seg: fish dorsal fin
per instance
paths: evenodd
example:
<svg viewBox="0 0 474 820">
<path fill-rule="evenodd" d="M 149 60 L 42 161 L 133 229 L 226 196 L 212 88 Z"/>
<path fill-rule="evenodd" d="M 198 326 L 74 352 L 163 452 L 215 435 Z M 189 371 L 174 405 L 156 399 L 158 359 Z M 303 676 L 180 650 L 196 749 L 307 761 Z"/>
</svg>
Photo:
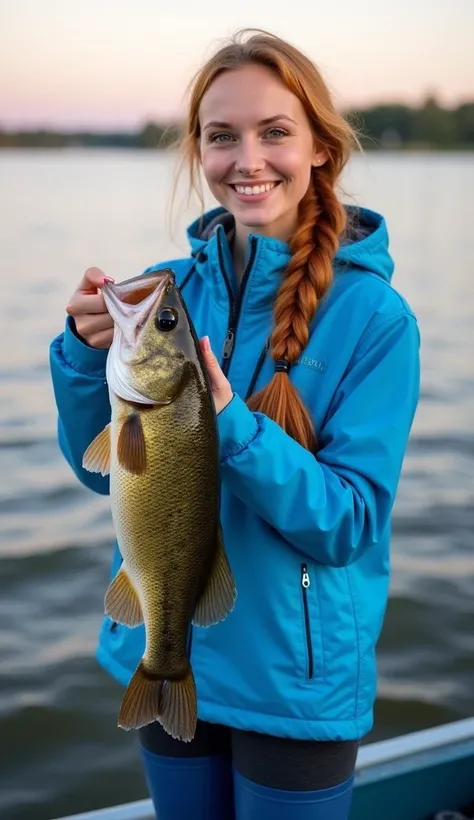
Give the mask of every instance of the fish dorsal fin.
<svg viewBox="0 0 474 820">
<path fill-rule="evenodd" d="M 143 474 L 146 470 L 147 465 L 146 446 L 144 434 L 141 419 L 138 413 L 133 412 L 128 417 L 122 426 L 118 439 L 117 446 L 117 455 L 119 464 L 130 473 L 137 474 Z"/>
<path fill-rule="evenodd" d="M 105 597 L 105 613 L 116 622 L 132 627 L 139 626 L 143 621 L 143 615 L 139 599 L 136 591 L 128 575 L 123 564 L 118 573 L 110 584 Z"/>
<path fill-rule="evenodd" d="M 82 467 L 90 472 L 100 473 L 104 476 L 109 474 L 110 470 L 111 436 L 111 424 L 109 423 L 98 435 L 92 442 L 84 453 Z"/>
<path fill-rule="evenodd" d="M 218 533 L 218 541 L 213 565 L 206 588 L 196 607 L 193 620 L 195 626 L 207 627 L 222 621 L 233 609 L 237 593 L 235 583 L 222 540 L 222 531 L 219 524 Z"/>
</svg>

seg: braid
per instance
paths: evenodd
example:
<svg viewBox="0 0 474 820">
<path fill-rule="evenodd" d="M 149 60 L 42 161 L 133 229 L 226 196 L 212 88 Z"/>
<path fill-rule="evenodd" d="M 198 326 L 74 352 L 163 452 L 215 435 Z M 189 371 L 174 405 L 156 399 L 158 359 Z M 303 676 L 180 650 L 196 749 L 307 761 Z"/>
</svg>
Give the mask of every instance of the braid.
<svg viewBox="0 0 474 820">
<path fill-rule="evenodd" d="M 299 206 L 299 224 L 290 244 L 292 256 L 285 273 L 285 277 L 277 295 L 274 308 L 275 326 L 271 339 L 272 358 L 276 361 L 284 358 L 290 365 L 296 363 L 309 340 L 309 326 L 316 312 L 319 303 L 332 283 L 333 273 L 333 258 L 339 245 L 339 238 L 346 225 L 345 209 L 336 196 L 334 189 L 334 170 L 329 162 L 317 171 L 313 168 L 311 181 L 307 191 Z M 313 423 L 309 413 L 286 372 L 276 372 L 267 386 L 250 398 L 248 404 L 250 409 L 260 411 L 274 420 L 290 435 L 313 453 L 316 448 L 316 436 Z"/>
</svg>

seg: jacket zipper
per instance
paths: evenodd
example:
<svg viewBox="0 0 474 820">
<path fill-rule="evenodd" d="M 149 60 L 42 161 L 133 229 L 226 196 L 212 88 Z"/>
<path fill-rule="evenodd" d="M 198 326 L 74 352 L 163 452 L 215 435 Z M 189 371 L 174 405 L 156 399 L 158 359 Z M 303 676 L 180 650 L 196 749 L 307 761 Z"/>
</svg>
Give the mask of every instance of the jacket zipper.
<svg viewBox="0 0 474 820">
<path fill-rule="evenodd" d="M 304 616 L 308 662 L 308 678 L 312 680 L 314 672 L 313 647 L 312 643 L 309 611 L 308 598 L 308 590 L 311 584 L 310 577 L 308 571 L 307 565 L 303 564 L 301 566 L 301 581 Z"/>
<path fill-rule="evenodd" d="M 253 393 L 257 380 L 259 376 L 270 347 L 270 336 L 267 340 L 261 353 L 252 377 L 247 393 L 245 397 L 246 403 L 250 397 Z"/>
<path fill-rule="evenodd" d="M 249 258 L 243 275 L 237 300 L 234 297 L 225 269 L 223 261 L 223 254 L 220 235 L 218 237 L 218 246 L 219 264 L 228 292 L 230 304 L 230 311 L 227 332 L 223 352 L 223 360 L 222 367 L 223 373 L 227 376 L 230 366 L 234 347 L 236 331 L 240 315 L 243 298 L 246 286 L 255 257 L 257 245 L 257 241 L 254 236 L 251 241 L 251 248 Z"/>
</svg>

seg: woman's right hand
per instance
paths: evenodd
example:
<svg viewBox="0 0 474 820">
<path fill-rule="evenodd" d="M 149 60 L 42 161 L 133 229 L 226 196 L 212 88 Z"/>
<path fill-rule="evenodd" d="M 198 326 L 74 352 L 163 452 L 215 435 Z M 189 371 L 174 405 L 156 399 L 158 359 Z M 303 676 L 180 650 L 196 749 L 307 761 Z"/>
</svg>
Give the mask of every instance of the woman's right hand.
<svg viewBox="0 0 474 820">
<path fill-rule="evenodd" d="M 110 347 L 113 337 L 113 321 L 106 307 L 102 293 L 98 289 L 106 281 L 115 281 L 110 277 L 106 276 L 99 268 L 93 267 L 87 269 L 78 287 L 72 296 L 66 308 L 66 312 L 74 319 L 77 334 L 84 339 L 89 346 L 102 349 L 106 349 Z"/>
</svg>

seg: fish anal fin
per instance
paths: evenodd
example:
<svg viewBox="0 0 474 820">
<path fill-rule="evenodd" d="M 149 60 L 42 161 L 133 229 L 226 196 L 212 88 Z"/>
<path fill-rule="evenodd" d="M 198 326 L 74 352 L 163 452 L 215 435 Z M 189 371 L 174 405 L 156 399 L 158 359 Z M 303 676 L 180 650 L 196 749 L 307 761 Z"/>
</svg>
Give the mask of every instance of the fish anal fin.
<svg viewBox="0 0 474 820">
<path fill-rule="evenodd" d="M 147 464 L 145 439 L 141 419 L 138 413 L 133 412 L 128 417 L 122 426 L 118 437 L 117 448 L 117 455 L 119 464 L 130 473 L 137 474 L 143 474 L 146 470 Z"/>
<path fill-rule="evenodd" d="M 104 476 L 109 474 L 110 470 L 111 438 L 111 423 L 109 423 L 96 437 L 87 448 L 84 454 L 82 464 L 83 468 L 91 472 L 100 473 Z"/>
<path fill-rule="evenodd" d="M 139 599 L 136 591 L 123 565 L 110 584 L 105 597 L 105 613 L 116 622 L 122 624 L 132 627 L 140 625 L 143 621 L 143 615 Z"/>
<path fill-rule="evenodd" d="M 204 592 L 196 607 L 193 620 L 195 626 L 207 627 L 224 620 L 234 607 L 237 594 L 235 583 L 222 540 L 222 531 L 219 525 L 218 534 L 218 541 L 213 566 Z"/>
</svg>

